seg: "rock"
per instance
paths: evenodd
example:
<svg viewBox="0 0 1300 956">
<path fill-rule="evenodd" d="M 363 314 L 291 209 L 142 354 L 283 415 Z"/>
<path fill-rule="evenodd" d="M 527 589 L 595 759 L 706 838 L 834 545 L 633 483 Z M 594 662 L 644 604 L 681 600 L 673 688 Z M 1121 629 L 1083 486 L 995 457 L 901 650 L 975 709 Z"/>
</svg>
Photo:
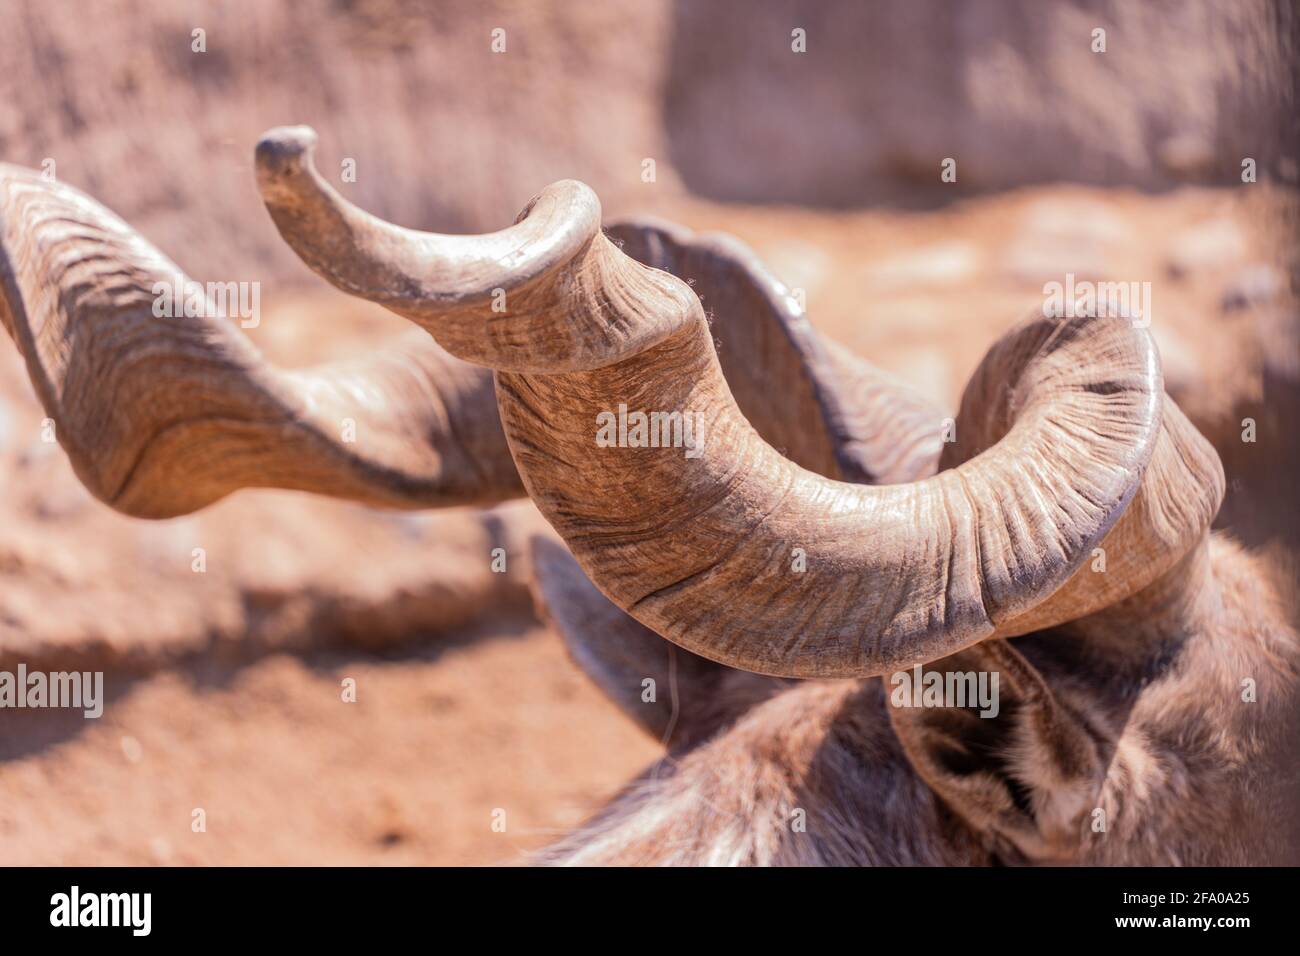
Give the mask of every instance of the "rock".
<svg viewBox="0 0 1300 956">
<path fill-rule="evenodd" d="M 1040 285 L 1050 281 L 1065 282 L 1066 276 L 1072 274 L 1077 281 L 1095 281 L 1107 273 L 1107 259 L 1100 245 L 1092 241 L 1081 241 L 1050 237 L 1025 237 L 1015 239 L 1007 248 L 1003 258 L 1002 269 L 1008 277 L 1025 284 Z"/>
<path fill-rule="evenodd" d="M 1284 284 L 1283 278 L 1279 271 L 1267 264 L 1257 263 L 1245 267 L 1232 278 L 1223 293 L 1221 300 L 1221 308 L 1227 312 L 1266 304 L 1276 300 L 1283 290 Z"/>
<path fill-rule="evenodd" d="M 785 202 L 843 207 L 898 202 L 903 191 L 965 193 L 1064 180 L 1158 188 L 1178 183 L 1208 162 L 1203 130 L 1220 143 L 1256 143 L 1261 170 L 1272 167 L 1284 141 L 1275 131 L 1289 129 L 1292 82 L 1290 33 L 1277 27 L 1270 3 L 1192 3 L 1185 17 L 1171 17 L 1158 5 L 1109 0 L 1010 0 L 988 5 L 919 0 L 898 4 L 837 0 L 798 5 L 785 0 L 715 0 L 675 4 L 674 44 L 665 115 L 679 172 L 695 194 L 731 202 Z M 1094 54 L 1088 34 L 1102 24 L 1109 28 L 1110 49 Z M 943 157 L 957 159 L 957 182 L 942 183 L 938 173 Z M 791 27 L 806 29 L 807 55 L 791 53 Z"/>
<path fill-rule="evenodd" d="M 1182 179 L 1197 179 L 1206 177 L 1211 171 L 1214 165 L 1215 157 L 1212 143 L 1203 135 L 1196 133 L 1180 133 L 1165 139 L 1158 148 L 1157 155 L 1162 166 L 1173 175 Z"/>
<path fill-rule="evenodd" d="M 140 763 L 144 755 L 144 751 L 142 746 L 138 739 L 129 735 L 124 735 L 120 740 L 120 744 L 123 755 L 129 763 L 136 764 Z"/>
<path fill-rule="evenodd" d="M 782 241 L 764 243 L 760 250 L 763 261 L 773 273 L 791 290 L 802 289 L 805 295 L 804 303 L 813 298 L 824 282 L 832 264 L 831 255 L 815 244 L 801 239 L 787 239 Z"/>
<path fill-rule="evenodd" d="M 1175 237 L 1171 243 L 1166 258 L 1166 267 L 1172 276 L 1181 277 L 1203 270 L 1216 270 L 1233 266 L 1245 258 L 1248 248 L 1245 236 L 1241 228 L 1234 220 L 1222 218 L 1203 222 L 1184 231 Z"/>
<path fill-rule="evenodd" d="M 922 246 L 877 263 L 868 271 L 868 276 L 881 292 L 923 286 L 935 286 L 954 285 L 970 279 L 977 273 L 981 253 L 973 243 L 962 241 L 951 241 Z"/>
<path fill-rule="evenodd" d="M 1055 238 L 1100 244 L 1121 242 L 1133 233 L 1126 220 L 1106 203 L 1091 199 L 1075 198 L 1050 198 L 1034 201 L 1026 211 L 1022 225 L 1022 236 L 1027 239 Z"/>
<path fill-rule="evenodd" d="M 1104 276 L 1117 247 L 1131 232 L 1127 222 L 1104 203 L 1085 199 L 1043 199 L 1035 202 L 1026 210 L 1019 230 L 1008 246 L 1003 261 L 1004 272 L 1016 281 L 1033 284 L 1064 280 L 1068 273 L 1080 280 L 1098 279 Z"/>
</svg>

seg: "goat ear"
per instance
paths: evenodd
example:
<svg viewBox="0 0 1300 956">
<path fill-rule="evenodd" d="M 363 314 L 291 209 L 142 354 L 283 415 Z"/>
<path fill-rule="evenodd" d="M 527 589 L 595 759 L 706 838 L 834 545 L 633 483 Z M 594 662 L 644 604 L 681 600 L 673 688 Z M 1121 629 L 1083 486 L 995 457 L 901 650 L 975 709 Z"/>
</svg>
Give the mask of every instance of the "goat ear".
<svg viewBox="0 0 1300 956">
<path fill-rule="evenodd" d="M 610 601 L 593 585 L 568 550 L 559 542 L 538 536 L 531 541 L 534 600 L 543 616 L 561 636 L 573 660 L 628 717 L 671 750 L 700 741 L 726 722 L 728 701 L 738 705 L 752 694 L 720 694 L 720 685 L 732 675 L 742 679 L 752 677 L 682 649 L 633 619 Z"/>
<path fill-rule="evenodd" d="M 938 674 L 949 687 L 949 675 L 974 673 L 993 694 L 967 706 L 927 706 L 916 683 L 916 669 L 884 677 L 892 723 L 914 768 L 933 790 L 996 851 L 1012 862 L 1062 862 L 1074 859 L 1091 835 L 1106 770 L 1098 741 L 1079 718 L 1060 703 L 1034 667 L 1005 640 L 990 640 L 922 668 L 923 675 Z"/>
</svg>

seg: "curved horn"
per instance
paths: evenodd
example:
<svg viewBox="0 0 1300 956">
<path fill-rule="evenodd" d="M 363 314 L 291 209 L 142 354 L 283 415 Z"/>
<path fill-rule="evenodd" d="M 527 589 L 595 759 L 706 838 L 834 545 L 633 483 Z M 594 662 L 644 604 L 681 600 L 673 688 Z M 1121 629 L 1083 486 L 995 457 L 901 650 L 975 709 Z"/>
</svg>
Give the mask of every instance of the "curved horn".
<svg viewBox="0 0 1300 956">
<path fill-rule="evenodd" d="M 572 182 L 554 185 L 527 207 L 514 229 L 486 237 L 434 238 L 377 226 L 319 182 L 298 150 L 290 203 L 311 207 L 322 236 L 289 235 L 327 251 L 338 228 L 349 230 L 339 244 L 352 249 L 359 231 L 373 260 L 362 280 L 408 274 L 392 265 L 419 259 L 419 283 L 361 292 L 416 318 L 456 355 L 495 366 L 503 424 L 529 494 L 603 592 L 641 622 L 693 652 L 743 669 L 799 677 L 866 676 L 949 655 L 988 636 L 1009 636 L 1068 620 L 1151 581 L 1204 533 L 1222 490 L 1222 474 L 1173 490 L 1158 484 L 1180 455 L 1200 438 L 1165 410 L 1158 360 L 1149 334 L 1122 318 L 1030 319 L 993 348 L 975 379 L 976 390 L 996 389 L 1002 400 L 986 402 L 980 420 L 958 422 L 975 457 L 939 475 L 911 484 L 868 487 L 825 479 L 792 463 L 763 441 L 742 414 L 726 384 L 700 303 L 685 283 L 622 255 L 599 231 L 599 208 L 591 191 Z M 616 409 L 692 416 L 706 432 L 692 448 L 610 447 L 597 441 L 600 421 Z M 1103 543 L 1153 556 L 1151 563 L 1099 584 L 1082 564 Z M 488 261 L 506 233 L 517 253 L 492 276 L 476 271 Z M 494 315 L 481 292 L 492 284 L 518 293 L 515 304 Z M 799 572 L 795 549 L 803 549 L 808 567 Z M 463 262 L 476 264 L 472 280 L 460 273 Z M 1168 508 L 1170 494 L 1188 499 Z"/>
<path fill-rule="evenodd" d="M 311 160 L 317 137 L 309 127 L 280 127 L 266 132 L 256 147 L 257 177 L 263 200 L 283 238 L 309 267 L 341 290 L 376 302 L 436 333 L 440 344 L 457 357 L 494 368 L 518 370 L 592 368 L 607 361 L 611 352 L 648 347 L 663 331 L 658 323 L 640 313 L 654 304 L 656 310 L 682 285 L 665 277 L 621 287 L 618 274 L 603 275 L 607 242 L 600 233 L 600 203 L 590 188 L 573 180 L 554 183 L 531 201 L 512 227 L 487 235 L 464 237 L 420 232 L 389 224 L 353 206 L 324 181 Z M 563 319 L 553 312 L 556 299 L 584 300 L 584 311 Z M 691 308 L 688 289 L 679 304 L 684 313 Z M 627 319 L 617 325 L 603 320 L 614 313 Z"/>
<path fill-rule="evenodd" d="M 688 281 L 708 312 L 721 367 L 740 410 L 762 435 L 796 464 L 828 477 L 865 484 L 904 482 L 934 474 L 941 451 L 944 413 L 909 387 L 814 330 L 799 302 L 744 243 L 724 233 L 695 234 L 683 227 L 649 216 L 611 224 L 605 232 L 625 253 L 645 265 L 671 273 Z"/>
<path fill-rule="evenodd" d="M 422 333 L 410 332 L 400 346 L 353 361 L 293 372 L 273 368 L 235 325 L 205 299 L 202 316 L 170 318 L 153 314 L 160 288 L 189 290 L 189 278 L 124 222 L 83 193 L 22 168 L 2 165 L 0 171 L 0 319 L 17 344 L 42 403 L 82 482 L 100 499 L 127 514 L 158 519 L 195 511 L 242 486 L 293 488 L 394 507 L 415 508 L 500 501 L 523 491 L 499 425 L 490 373 L 457 361 Z"/>
<path fill-rule="evenodd" d="M 559 368 L 590 367 L 601 362 L 610 347 L 635 347 L 653 338 L 636 321 L 614 330 L 599 322 L 576 330 L 556 326 L 546 307 L 553 278 L 564 267 L 567 280 L 576 285 L 618 279 L 600 274 L 596 237 L 600 219 L 598 200 L 584 185 L 565 181 L 548 188 L 524 210 L 515 226 L 486 236 L 447 236 L 397 227 L 360 210 L 338 194 L 319 174 L 312 159 L 318 137 L 309 127 L 279 127 L 265 133 L 255 149 L 258 179 L 264 202 L 283 238 L 311 269 L 341 290 L 379 303 L 436 333 L 440 343 L 462 358 L 503 369 L 549 365 Z M 941 445 L 943 414 L 906 386 L 837 345 L 819 339 L 791 294 L 740 241 L 722 234 L 700 235 L 661 220 L 646 218 L 613 224 L 607 234 L 642 263 L 688 281 L 710 306 L 724 370 L 744 415 L 791 459 L 820 474 L 863 483 L 909 480 L 934 472 Z M 556 346 L 547 357 L 518 355 L 517 342 L 553 336 Z M 640 289 L 613 291 L 627 296 L 624 312 L 633 312 Z M 578 287 L 557 294 L 583 294 Z"/>
<path fill-rule="evenodd" d="M 958 430 L 971 429 L 981 452 L 957 467 L 920 482 L 874 488 L 827 481 L 780 457 L 753 432 L 731 401 L 701 320 L 648 351 L 594 372 L 547 375 L 499 374 L 498 390 L 504 424 L 528 490 L 598 587 L 642 622 L 696 653 L 762 673 L 804 677 L 865 676 L 947 656 L 985 637 L 1026 633 L 1084 615 L 1145 586 L 1197 540 L 1216 511 L 1222 484 L 1185 463 L 1214 459 L 1172 404 L 1163 428 L 1160 377 L 1150 338 L 1123 320 L 1091 319 L 1065 322 L 1030 321 L 991 352 L 982 376 L 1014 396 L 981 420 L 959 419 Z M 622 402 L 630 408 L 691 411 L 707 424 L 702 454 L 693 461 L 677 449 L 594 448 L 594 416 Z M 1108 573 L 1095 575 L 1085 563 L 1100 546 L 1111 556 Z M 1188 479 L 1171 486 L 1165 479 L 1176 471 Z"/>
</svg>

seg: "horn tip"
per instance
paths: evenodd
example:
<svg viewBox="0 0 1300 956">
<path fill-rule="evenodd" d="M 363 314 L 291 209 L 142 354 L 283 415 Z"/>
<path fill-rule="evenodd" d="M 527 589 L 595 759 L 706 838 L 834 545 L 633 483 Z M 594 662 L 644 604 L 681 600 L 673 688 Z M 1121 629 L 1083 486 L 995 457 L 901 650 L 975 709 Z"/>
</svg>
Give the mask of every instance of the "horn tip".
<svg viewBox="0 0 1300 956">
<path fill-rule="evenodd" d="M 265 132 L 258 141 L 255 150 L 255 158 L 259 176 L 264 182 L 277 180 L 297 173 L 310 166 L 311 156 L 318 142 L 318 135 L 309 125 L 275 127 Z"/>
</svg>

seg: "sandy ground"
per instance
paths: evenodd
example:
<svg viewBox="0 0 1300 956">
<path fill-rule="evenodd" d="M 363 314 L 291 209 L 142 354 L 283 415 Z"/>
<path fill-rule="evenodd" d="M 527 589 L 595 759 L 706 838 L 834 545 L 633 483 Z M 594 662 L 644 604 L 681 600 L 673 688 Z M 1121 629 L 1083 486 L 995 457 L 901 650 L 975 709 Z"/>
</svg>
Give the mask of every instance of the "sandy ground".
<svg viewBox="0 0 1300 956">
<path fill-rule="evenodd" d="M 111 680 L 105 717 L 93 722 L 77 716 L 7 715 L 0 745 L 0 862 L 7 864 L 510 864 L 574 825 L 654 757 L 658 747 L 617 713 L 567 660 L 559 641 L 526 618 L 501 621 L 387 656 L 335 654 L 284 655 L 227 663 L 200 661 L 142 680 Z M 342 702 L 341 681 L 356 679 L 357 702 Z M 206 832 L 192 832 L 197 807 L 204 811 Z M 504 833 L 492 829 L 497 810 L 504 810 Z"/>
</svg>

